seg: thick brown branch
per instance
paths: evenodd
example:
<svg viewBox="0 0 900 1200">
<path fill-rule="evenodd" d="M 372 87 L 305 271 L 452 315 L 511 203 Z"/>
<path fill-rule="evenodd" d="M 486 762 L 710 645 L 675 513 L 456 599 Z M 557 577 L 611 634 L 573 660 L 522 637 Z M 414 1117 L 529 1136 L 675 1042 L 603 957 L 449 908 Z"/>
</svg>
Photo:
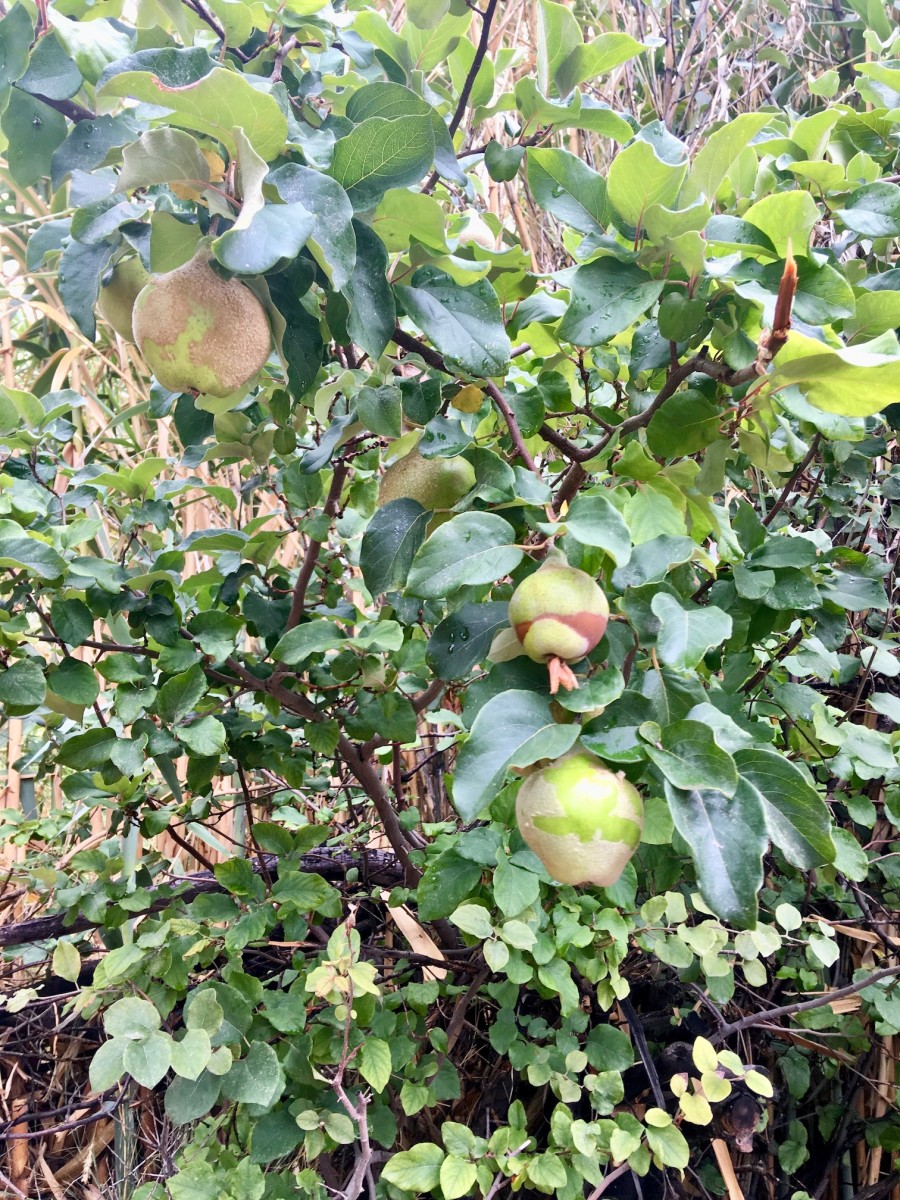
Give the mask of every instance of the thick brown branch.
<svg viewBox="0 0 900 1200">
<path fill-rule="evenodd" d="M 348 869 L 355 868 L 365 877 L 379 883 L 388 884 L 398 882 L 401 874 L 396 855 L 382 851 L 363 850 L 352 854 L 346 851 L 323 849 L 304 855 L 299 859 L 299 869 L 304 872 L 315 873 L 327 879 L 339 880 L 344 878 Z M 22 945 L 101 927 L 102 922 L 80 916 L 69 922 L 65 913 L 59 913 L 0 926 L 0 947 Z M 176 883 L 161 885 L 148 889 L 154 897 L 147 908 L 128 914 L 132 918 L 160 912 L 175 902 L 188 903 L 201 894 L 226 891 L 209 870 L 187 876 Z M 277 868 L 277 860 L 272 856 L 250 859 L 254 873 L 262 874 L 264 868 L 272 874 Z M 181 893 L 173 890 L 182 883 L 189 885 Z"/>
</svg>

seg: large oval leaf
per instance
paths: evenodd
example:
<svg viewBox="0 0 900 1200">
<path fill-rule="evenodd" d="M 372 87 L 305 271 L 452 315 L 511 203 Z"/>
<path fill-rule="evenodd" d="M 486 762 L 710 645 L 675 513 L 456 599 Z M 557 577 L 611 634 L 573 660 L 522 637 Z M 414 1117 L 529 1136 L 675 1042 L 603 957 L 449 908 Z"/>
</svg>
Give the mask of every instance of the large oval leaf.
<svg viewBox="0 0 900 1200">
<path fill-rule="evenodd" d="M 407 590 L 410 594 L 431 599 L 446 597 L 464 586 L 491 583 L 510 573 L 521 560 L 523 552 L 515 544 L 515 534 L 511 524 L 493 513 L 463 513 L 442 525 L 431 535 L 416 555 L 408 576 Z"/>
<path fill-rule="evenodd" d="M 453 788 L 453 803 L 463 820 L 468 821 L 475 819 L 499 791 L 508 766 L 528 766 L 542 758 L 557 758 L 573 746 L 580 731 L 578 725 L 557 725 L 550 712 L 548 700 L 534 692 L 513 690 L 501 693 L 487 702 L 475 718 L 469 738 L 462 747 L 457 758 Z"/>
<path fill-rule="evenodd" d="M 763 882 L 762 855 L 767 842 L 763 813 L 755 792 L 745 783 L 741 784 L 733 797 L 711 788 L 684 791 L 674 788 L 667 780 L 665 786 L 666 796 L 675 826 L 690 847 L 702 893 L 708 904 L 721 919 L 744 927 L 756 924 L 757 906 L 756 895 Z"/>
</svg>

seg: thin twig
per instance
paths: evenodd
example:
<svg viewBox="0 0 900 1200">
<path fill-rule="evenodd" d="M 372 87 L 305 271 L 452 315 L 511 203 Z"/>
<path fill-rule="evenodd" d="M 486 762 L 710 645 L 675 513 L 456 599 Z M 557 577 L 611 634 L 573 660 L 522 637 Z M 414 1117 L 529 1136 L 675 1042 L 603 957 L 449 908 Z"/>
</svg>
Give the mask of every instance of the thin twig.
<svg viewBox="0 0 900 1200">
<path fill-rule="evenodd" d="M 805 472 L 815 458 L 821 439 L 821 434 L 817 432 L 813 438 L 807 453 L 797 466 L 771 509 L 761 522 L 765 526 L 769 526 L 774 518 L 784 506 Z"/>
<path fill-rule="evenodd" d="M 786 1005 L 748 1015 L 723 1027 L 709 1038 L 714 1044 L 718 1043 L 737 1033 L 761 1023 L 767 1023 L 774 1020 L 826 1006 L 837 1000 L 856 994 L 882 980 L 900 975 L 900 965 L 876 971 L 866 978 L 845 987 L 828 992 L 809 1000 Z"/>
<path fill-rule="evenodd" d="M 321 552 L 323 541 L 311 537 L 293 589 L 292 603 L 286 624 L 286 630 L 291 630 L 298 624 L 305 610 L 306 594 Z M 348 464 L 341 459 L 334 467 L 330 489 L 322 512 L 331 519 L 339 512 L 341 492 L 349 470 Z"/>
<path fill-rule="evenodd" d="M 506 400 L 495 383 L 491 380 L 485 380 L 485 389 L 501 413 L 507 426 L 512 441 L 519 456 L 528 469 L 540 479 L 541 473 L 526 447 L 515 416 Z"/>
<path fill-rule="evenodd" d="M 625 1162 L 608 1173 L 601 1182 L 590 1194 L 587 1200 L 598 1200 L 607 1190 L 612 1183 L 631 1169 L 628 1163 Z"/>
<path fill-rule="evenodd" d="M 451 135 L 455 134 L 461 122 L 476 78 L 488 49 L 491 26 L 497 5 L 498 0 L 489 0 L 487 7 L 482 16 L 482 26 L 481 33 L 472 63 L 461 91 L 457 106 L 449 125 L 449 131 Z"/>
</svg>

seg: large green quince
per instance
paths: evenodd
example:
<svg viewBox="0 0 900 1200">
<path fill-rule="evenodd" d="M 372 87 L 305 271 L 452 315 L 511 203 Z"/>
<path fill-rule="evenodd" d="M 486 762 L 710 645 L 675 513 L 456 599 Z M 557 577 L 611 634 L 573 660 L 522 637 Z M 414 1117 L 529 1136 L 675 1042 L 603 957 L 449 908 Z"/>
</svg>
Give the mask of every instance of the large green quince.
<svg viewBox="0 0 900 1200">
<path fill-rule="evenodd" d="M 202 250 L 186 264 L 170 272 L 153 278 L 141 291 L 135 304 L 133 321 L 136 340 L 151 370 L 162 385 L 174 392 L 193 391 L 224 399 L 247 385 L 267 361 L 271 347 L 271 333 L 267 313 L 256 295 L 238 279 L 225 279 L 212 268 L 208 251 Z"/>
<path fill-rule="evenodd" d="M 553 878 L 562 883 L 575 884 L 588 883 L 608 887 L 616 882 L 639 844 L 643 828 L 643 804 L 639 793 L 621 774 L 613 771 L 597 757 L 582 748 L 577 748 L 551 764 L 530 774 L 521 785 L 516 802 L 516 818 L 522 836 Z"/>
</svg>

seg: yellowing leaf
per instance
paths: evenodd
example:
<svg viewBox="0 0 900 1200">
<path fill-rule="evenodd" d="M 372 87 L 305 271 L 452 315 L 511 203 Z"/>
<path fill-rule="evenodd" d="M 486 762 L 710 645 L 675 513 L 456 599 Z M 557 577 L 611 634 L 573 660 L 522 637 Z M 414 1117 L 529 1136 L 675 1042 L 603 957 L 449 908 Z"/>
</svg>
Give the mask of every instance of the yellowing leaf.
<svg viewBox="0 0 900 1200">
<path fill-rule="evenodd" d="M 864 417 L 878 413 L 900 394 L 900 347 L 893 331 L 876 340 L 840 350 L 793 331 L 776 362 L 776 369 L 771 377 L 772 386 L 778 389 L 795 383 L 812 404 L 825 411 L 845 416 Z"/>
</svg>

